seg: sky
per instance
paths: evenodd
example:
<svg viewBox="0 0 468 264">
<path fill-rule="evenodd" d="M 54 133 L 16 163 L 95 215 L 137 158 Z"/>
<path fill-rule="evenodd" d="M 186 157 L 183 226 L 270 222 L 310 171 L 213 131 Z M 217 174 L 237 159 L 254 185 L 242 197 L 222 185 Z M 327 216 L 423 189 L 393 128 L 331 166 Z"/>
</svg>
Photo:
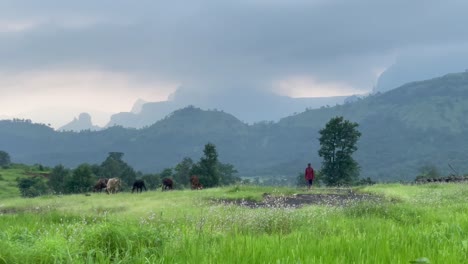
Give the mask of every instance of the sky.
<svg viewBox="0 0 468 264">
<path fill-rule="evenodd" d="M 112 113 L 130 111 L 135 100 L 156 101 L 175 100 L 184 94 L 201 96 L 238 90 L 246 94 L 252 91 L 277 94 L 293 97 L 319 97 L 368 93 L 374 88 L 380 75 L 400 62 L 432 55 L 456 54 L 453 50 L 466 53 L 468 48 L 468 15 L 468 0 L 390 0 L 241 0 L 231 1 L 209 0 L 204 1 L 110 0 L 87 0 L 75 1 L 53 0 L 0 0 L 0 118 L 11 117 L 30 118 L 37 122 L 49 123 L 56 128 L 84 112 L 92 113 L 94 123 L 104 125 Z"/>
</svg>

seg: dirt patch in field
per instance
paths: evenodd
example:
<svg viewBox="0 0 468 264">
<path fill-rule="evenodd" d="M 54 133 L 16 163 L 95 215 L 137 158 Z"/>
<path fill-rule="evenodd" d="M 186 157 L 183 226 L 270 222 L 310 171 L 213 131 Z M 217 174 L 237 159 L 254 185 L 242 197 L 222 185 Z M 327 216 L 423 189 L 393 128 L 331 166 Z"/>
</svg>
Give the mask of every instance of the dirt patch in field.
<svg viewBox="0 0 468 264">
<path fill-rule="evenodd" d="M 345 193 L 323 194 L 296 194 L 288 196 L 275 196 L 265 193 L 261 202 L 249 200 L 221 200 L 222 203 L 227 204 L 231 204 L 253 208 L 285 208 L 289 207 L 294 208 L 298 208 L 307 205 L 315 205 L 338 206 L 346 206 L 365 201 L 373 201 L 378 202 L 382 200 L 382 198 L 378 196 L 367 194 L 360 194 L 352 192 Z"/>
</svg>

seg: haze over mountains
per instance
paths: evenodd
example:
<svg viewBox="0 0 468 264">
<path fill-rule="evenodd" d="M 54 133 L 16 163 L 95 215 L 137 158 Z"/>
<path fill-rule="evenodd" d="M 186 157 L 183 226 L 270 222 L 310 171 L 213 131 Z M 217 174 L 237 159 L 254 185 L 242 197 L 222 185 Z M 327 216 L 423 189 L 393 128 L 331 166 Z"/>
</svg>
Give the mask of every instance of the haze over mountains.
<svg viewBox="0 0 468 264">
<path fill-rule="evenodd" d="M 178 109 L 191 105 L 205 109 L 218 109 L 232 114 L 241 120 L 247 123 L 253 123 L 263 121 L 278 121 L 279 119 L 297 112 L 303 111 L 307 108 L 317 108 L 328 105 L 336 105 L 344 102 L 346 96 L 327 97 L 319 98 L 294 98 L 267 93 L 252 92 L 246 93 L 233 91 L 229 93 L 211 94 L 203 97 L 199 95 L 177 94 L 171 100 L 160 102 L 149 102 L 142 104 L 139 112 L 135 111 L 119 113 L 111 116 L 111 119 L 107 126 L 119 125 L 125 127 L 129 127 L 140 128 L 151 125 L 172 112 Z"/>
<path fill-rule="evenodd" d="M 348 104 L 309 110 L 282 119 L 278 122 L 265 122 L 249 125 L 230 114 L 219 110 L 203 110 L 193 107 L 178 110 L 152 125 L 141 129 L 128 129 L 121 127 L 111 127 L 101 131 L 65 132 L 58 132 L 47 126 L 22 122 L 0 121 L 0 149 L 9 152 L 14 162 L 37 163 L 51 166 L 59 164 L 74 166 L 84 162 L 100 163 L 111 150 L 125 152 L 124 159 L 138 170 L 153 172 L 174 166 L 186 156 L 197 160 L 201 155 L 204 144 L 211 142 L 217 146 L 220 159 L 234 165 L 242 176 L 251 175 L 294 175 L 303 170 L 304 165 L 309 161 L 318 169 L 321 163 L 317 153 L 319 147 L 318 132 L 332 116 L 341 116 L 359 123 L 359 129 L 362 133 L 356 158 L 361 166 L 361 175 L 378 180 L 412 180 L 423 165 L 436 165 L 444 173 L 449 174 L 448 163 L 462 173 L 468 171 L 468 142 L 465 136 L 468 130 L 468 72 L 447 75 L 426 81 L 410 83 L 385 93 L 372 95 Z"/>
<path fill-rule="evenodd" d="M 463 47 L 442 47 L 437 49 L 435 48 L 422 48 L 401 54 L 392 65 L 382 72 L 377 81 L 376 85 L 373 90 L 373 92 L 385 92 L 409 82 L 423 80 L 437 77 L 446 73 L 464 71 L 468 69 L 468 50 L 465 49 L 466 45 Z"/>
<path fill-rule="evenodd" d="M 122 112 L 111 115 L 110 120 L 105 127 L 118 126 L 122 126 L 128 128 L 140 128 L 151 125 L 160 120 L 174 111 L 191 105 L 205 109 L 215 109 L 224 111 L 232 114 L 244 122 L 248 123 L 252 123 L 264 121 L 279 121 L 279 119 L 295 113 L 301 112 L 309 108 L 313 109 L 325 106 L 331 106 L 343 103 L 348 96 L 341 96 L 310 98 L 293 98 L 286 96 L 282 96 L 271 93 L 250 91 L 244 92 L 233 91 L 227 92 L 206 94 L 191 94 L 191 91 L 180 91 L 184 89 L 179 89 L 169 100 L 158 102 L 149 102 L 142 99 L 138 99 L 129 112 Z M 91 122 L 92 118 L 89 113 L 82 113 L 79 117 L 64 125 L 58 128 L 58 130 L 74 131 L 78 132 L 82 130 L 98 130 L 103 128 L 95 125 Z"/>
<path fill-rule="evenodd" d="M 270 92 L 266 89 L 221 89 L 217 92 L 208 92 L 201 89 L 202 93 L 194 89 L 186 89 L 180 86 L 166 101 L 154 102 L 138 99 L 129 112 L 113 113 L 102 128 L 117 125 L 125 127 L 141 128 L 150 125 L 176 110 L 191 105 L 205 109 L 218 109 L 232 114 L 244 122 L 251 123 L 263 121 L 276 121 L 291 114 L 303 111 L 307 108 L 319 108 L 323 106 L 332 106 L 355 100 L 361 96 L 339 96 L 308 98 L 294 98 L 280 95 Z M 421 80 L 437 77 L 446 72 L 453 72 L 467 69 L 468 52 L 456 49 L 449 52 L 433 51 L 424 54 L 425 50 L 413 51 L 400 55 L 396 61 L 391 66 L 381 73 L 372 92 L 384 92 L 389 91 L 410 81 Z M 78 123 L 73 126 L 63 126 L 70 130 L 77 131 L 89 129 L 95 130 L 100 128 L 94 124 Z M 99 115 L 99 120 L 102 125 L 103 116 Z M 93 121 L 96 116 L 92 115 Z"/>
</svg>

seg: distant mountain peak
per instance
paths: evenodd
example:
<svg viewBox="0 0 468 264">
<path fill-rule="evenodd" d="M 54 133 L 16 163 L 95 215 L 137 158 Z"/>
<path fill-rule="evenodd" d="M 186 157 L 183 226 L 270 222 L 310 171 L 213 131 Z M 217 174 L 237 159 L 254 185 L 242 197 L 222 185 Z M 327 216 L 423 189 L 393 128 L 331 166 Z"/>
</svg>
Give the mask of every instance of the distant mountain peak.
<svg viewBox="0 0 468 264">
<path fill-rule="evenodd" d="M 143 105 L 147 103 L 148 102 L 142 99 L 140 97 L 134 104 L 131 110 L 131 113 L 138 114 L 141 112 Z"/>
<path fill-rule="evenodd" d="M 80 113 L 77 119 L 76 116 L 71 122 L 63 126 L 58 129 L 60 131 L 74 131 L 78 132 L 84 130 L 100 130 L 101 128 L 92 124 L 92 119 L 90 114 L 88 113 Z"/>
</svg>

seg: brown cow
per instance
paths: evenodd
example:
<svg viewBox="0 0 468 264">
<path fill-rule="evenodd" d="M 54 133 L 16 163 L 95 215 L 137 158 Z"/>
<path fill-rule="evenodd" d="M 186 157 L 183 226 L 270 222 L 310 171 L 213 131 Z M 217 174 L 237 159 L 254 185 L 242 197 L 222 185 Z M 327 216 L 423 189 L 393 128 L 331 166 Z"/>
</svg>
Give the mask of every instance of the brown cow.
<svg viewBox="0 0 468 264">
<path fill-rule="evenodd" d="M 121 186 L 121 180 L 118 178 L 112 178 L 108 180 L 107 186 L 106 190 L 107 194 L 113 193 L 117 193 L 120 190 Z"/>
<path fill-rule="evenodd" d="M 168 178 L 164 178 L 162 181 L 162 191 L 167 190 L 172 190 L 173 188 L 173 183 L 172 179 Z"/>
<path fill-rule="evenodd" d="M 93 192 L 102 192 L 102 189 L 108 188 L 107 187 L 108 178 L 100 178 L 97 182 L 94 187 Z"/>
<path fill-rule="evenodd" d="M 191 189 L 194 190 L 199 190 L 203 189 L 203 185 L 199 182 L 199 180 L 198 176 L 194 175 L 193 176 L 192 175 L 190 179 L 191 185 Z"/>
</svg>

